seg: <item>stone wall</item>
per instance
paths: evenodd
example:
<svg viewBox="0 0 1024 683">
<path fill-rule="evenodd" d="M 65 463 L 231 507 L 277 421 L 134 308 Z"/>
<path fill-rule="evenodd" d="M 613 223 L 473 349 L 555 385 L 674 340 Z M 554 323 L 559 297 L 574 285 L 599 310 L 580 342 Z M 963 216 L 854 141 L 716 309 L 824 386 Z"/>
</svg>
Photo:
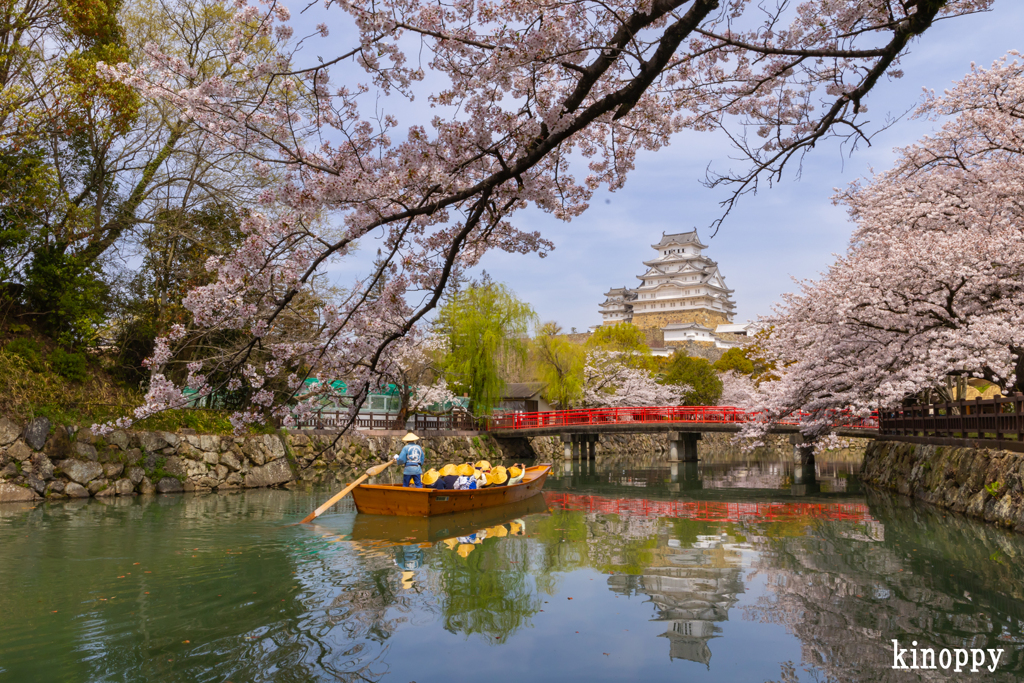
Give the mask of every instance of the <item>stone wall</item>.
<svg viewBox="0 0 1024 683">
<path fill-rule="evenodd" d="M 874 441 L 867 448 L 861 474 L 863 481 L 877 487 L 887 489 L 948 509 L 1020 531 L 1024 531 L 1024 454 L 1007 451 L 882 441 Z"/>
<path fill-rule="evenodd" d="M 148 431 L 115 431 L 103 438 L 86 429 L 69 429 L 39 417 L 23 426 L 0 416 L 0 502 L 36 501 L 46 498 L 76 498 L 122 496 L 161 493 L 226 491 L 237 489 L 295 485 L 300 482 L 348 482 L 372 464 L 380 463 L 403 446 L 398 437 L 368 435 L 360 432 L 342 436 L 312 433 L 289 433 L 237 436 L 204 435 Z M 430 462 L 459 462 L 501 458 L 501 450 L 493 437 L 424 437 Z"/>
<path fill-rule="evenodd" d="M 707 309 L 674 310 L 668 309 L 662 312 L 660 308 L 657 312 L 634 312 L 631 323 L 642 329 L 655 328 L 660 329 L 671 323 L 699 323 L 714 330 L 720 324 L 726 324 L 730 323 L 724 313 Z"/>
</svg>

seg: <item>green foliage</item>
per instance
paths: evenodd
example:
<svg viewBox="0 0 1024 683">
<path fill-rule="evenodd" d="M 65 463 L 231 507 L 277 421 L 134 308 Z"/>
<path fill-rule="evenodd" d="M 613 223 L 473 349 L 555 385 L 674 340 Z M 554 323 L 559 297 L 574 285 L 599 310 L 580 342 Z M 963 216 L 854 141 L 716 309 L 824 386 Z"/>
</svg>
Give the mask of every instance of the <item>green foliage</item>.
<svg viewBox="0 0 1024 683">
<path fill-rule="evenodd" d="M 735 371 L 740 374 L 749 375 L 754 375 L 756 370 L 754 362 L 747 357 L 746 350 L 742 348 L 737 347 L 726 350 L 722 357 L 713 363 L 714 369 L 719 372 Z"/>
<path fill-rule="evenodd" d="M 101 278 L 101 273 L 96 263 L 86 264 L 57 245 L 43 244 L 36 249 L 26 274 L 26 299 L 33 310 L 41 315 L 47 331 L 61 343 L 69 346 L 87 344 L 94 340 L 97 330 L 104 320 L 108 288 Z"/>
<path fill-rule="evenodd" d="M 711 363 L 705 359 L 689 357 L 684 354 L 676 352 L 672 357 L 668 365 L 662 383 L 677 385 L 688 385 L 692 388 L 683 395 L 684 405 L 716 405 L 722 393 L 723 385 Z"/>
<path fill-rule="evenodd" d="M 25 337 L 20 337 L 12 340 L 5 345 L 4 349 L 7 353 L 16 355 L 25 361 L 26 366 L 31 370 L 35 372 L 42 372 L 45 368 L 42 353 L 42 345 L 37 341 L 33 339 Z"/>
<path fill-rule="evenodd" d="M 561 330 L 554 322 L 543 324 L 539 329 L 533 345 L 534 373 L 537 380 L 545 383 L 544 395 L 547 400 L 560 408 L 567 408 L 577 403 L 583 395 L 586 353 L 583 347 L 560 335 Z"/>
<path fill-rule="evenodd" d="M 477 414 L 489 414 L 501 398 L 505 383 L 500 371 L 503 359 L 511 356 L 525 361 L 528 346 L 526 340 L 530 324 L 535 320 L 535 313 L 529 305 L 519 300 L 509 288 L 499 283 L 485 282 L 473 285 L 451 297 L 439 310 L 435 326 L 437 333 L 447 340 L 447 351 L 439 365 L 447 381 L 457 392 L 469 394 L 472 410 Z"/>
<path fill-rule="evenodd" d="M 58 347 L 50 355 L 50 362 L 55 372 L 66 379 L 71 381 L 80 383 L 85 381 L 87 377 L 87 360 L 84 353 L 70 352 L 64 350 Z"/>
<path fill-rule="evenodd" d="M 993 481 L 984 487 L 990 496 L 995 497 L 997 496 L 999 491 L 1002 487 L 1002 483 L 998 481 Z"/>
</svg>

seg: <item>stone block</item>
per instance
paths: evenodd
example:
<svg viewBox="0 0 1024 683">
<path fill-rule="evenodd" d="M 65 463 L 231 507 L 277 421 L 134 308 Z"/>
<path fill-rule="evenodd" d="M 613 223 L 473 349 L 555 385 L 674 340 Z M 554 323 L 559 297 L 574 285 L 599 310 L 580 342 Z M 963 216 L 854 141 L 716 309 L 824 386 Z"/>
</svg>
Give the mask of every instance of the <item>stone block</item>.
<svg viewBox="0 0 1024 683">
<path fill-rule="evenodd" d="M 148 477 L 144 477 L 138 486 L 140 494 L 152 495 L 156 492 L 156 488 L 153 484 Z"/>
<path fill-rule="evenodd" d="M 107 439 L 108 443 L 117 447 L 122 450 L 128 450 L 129 446 L 129 439 L 127 434 L 121 430 L 115 430 L 108 435 Z"/>
<path fill-rule="evenodd" d="M 76 441 L 73 446 L 73 451 L 76 457 L 93 461 L 98 461 L 98 453 L 96 448 L 92 444 Z"/>
<path fill-rule="evenodd" d="M 97 498 L 102 498 L 111 497 L 117 495 L 116 483 L 112 484 L 108 483 L 105 488 L 99 489 L 93 494 Z"/>
<path fill-rule="evenodd" d="M 35 450 L 41 450 L 44 446 L 50 434 L 51 424 L 48 418 L 43 417 L 39 417 L 30 421 L 26 427 L 24 433 L 24 439 L 27 444 Z"/>
<path fill-rule="evenodd" d="M 130 465 L 135 465 L 142 461 L 143 457 L 142 452 L 139 448 L 132 448 L 125 452 L 124 458 L 125 462 Z"/>
<path fill-rule="evenodd" d="M 2 468 L 0 468 L 0 479 L 6 479 L 16 477 L 20 474 L 17 466 L 13 462 L 9 462 Z"/>
<path fill-rule="evenodd" d="M 199 449 L 203 451 L 214 452 L 219 452 L 221 445 L 221 440 L 219 436 L 213 435 L 203 435 L 199 437 L 200 442 Z"/>
<path fill-rule="evenodd" d="M 21 434 L 22 430 L 18 424 L 6 417 L 0 417 L 0 447 L 7 446 L 15 442 Z"/>
<path fill-rule="evenodd" d="M 103 465 L 104 476 L 111 479 L 114 479 L 121 475 L 124 469 L 124 464 L 117 462 L 110 462 Z"/>
<path fill-rule="evenodd" d="M 103 466 L 95 462 L 70 459 L 58 461 L 57 466 L 67 477 L 73 481 L 83 485 L 87 484 L 103 474 Z"/>
<path fill-rule="evenodd" d="M 143 450 L 149 453 L 154 453 L 159 451 L 169 445 L 161 432 L 141 432 L 138 435 L 140 445 Z"/>
<path fill-rule="evenodd" d="M 166 472 L 177 477 L 183 477 L 187 476 L 187 471 L 186 460 L 173 456 L 166 458 L 163 468 Z"/>
<path fill-rule="evenodd" d="M 67 483 L 61 480 L 57 479 L 49 482 L 47 486 L 47 495 L 54 494 L 63 494 Z"/>
<path fill-rule="evenodd" d="M 215 478 L 208 476 L 200 477 L 196 482 L 197 485 L 209 488 L 216 488 L 220 482 Z"/>
<path fill-rule="evenodd" d="M 88 490 L 83 486 L 74 482 L 72 482 L 65 485 L 63 494 L 71 498 L 88 498 L 90 494 Z"/>
<path fill-rule="evenodd" d="M 19 461 L 25 461 L 33 455 L 32 449 L 22 440 L 17 440 L 14 444 L 8 447 L 7 451 L 7 455 L 12 458 Z"/>
<path fill-rule="evenodd" d="M 108 488 L 110 483 L 108 479 L 96 479 L 88 483 L 87 488 L 91 494 L 95 496 L 99 492 Z"/>
<path fill-rule="evenodd" d="M 182 492 L 183 488 L 182 483 L 177 479 L 173 477 L 163 477 L 156 485 L 156 491 L 160 493 L 169 493 Z"/>
<path fill-rule="evenodd" d="M 219 453 L 215 452 L 202 452 L 202 458 L 203 462 L 209 465 L 218 465 L 220 457 Z"/>
<path fill-rule="evenodd" d="M 67 429 L 63 427 L 58 426 L 45 444 L 43 451 L 52 460 L 58 460 L 73 457 L 72 443 Z"/>
<path fill-rule="evenodd" d="M 7 482 L 0 482 L 0 503 L 17 502 L 25 502 L 38 500 L 39 496 L 34 490 Z"/>
<path fill-rule="evenodd" d="M 43 453 L 38 453 L 31 457 L 29 461 L 31 465 L 33 473 L 40 478 L 47 481 L 53 478 L 54 470 L 53 464 L 49 457 Z"/>
<path fill-rule="evenodd" d="M 28 486 L 37 493 L 41 495 L 46 492 L 46 482 L 33 474 L 26 476 L 25 482 Z"/>
<path fill-rule="evenodd" d="M 230 472 L 229 468 L 223 464 L 217 464 L 215 470 L 216 476 L 218 480 L 225 480 Z"/>
<path fill-rule="evenodd" d="M 128 479 L 135 485 L 139 485 L 145 477 L 145 472 L 143 468 L 136 466 L 129 466 L 126 473 Z"/>
<path fill-rule="evenodd" d="M 135 484 L 129 478 L 123 478 L 116 481 L 114 487 L 118 496 L 125 496 L 134 495 Z"/>
<path fill-rule="evenodd" d="M 242 466 L 241 463 L 234 453 L 230 452 L 225 452 L 220 455 L 219 458 L 220 463 L 235 471 L 240 470 Z"/>
<path fill-rule="evenodd" d="M 264 465 L 253 468 L 244 478 L 244 485 L 248 488 L 256 488 L 277 485 L 293 480 L 294 476 L 286 460 L 282 459 L 278 459 Z"/>
</svg>

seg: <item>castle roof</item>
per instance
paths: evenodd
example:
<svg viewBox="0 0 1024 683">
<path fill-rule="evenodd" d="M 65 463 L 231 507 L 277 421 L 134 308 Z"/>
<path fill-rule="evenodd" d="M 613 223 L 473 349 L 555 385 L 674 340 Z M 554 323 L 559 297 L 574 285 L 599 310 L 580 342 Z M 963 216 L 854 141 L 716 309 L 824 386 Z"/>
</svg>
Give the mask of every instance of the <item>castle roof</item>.
<svg viewBox="0 0 1024 683">
<path fill-rule="evenodd" d="M 697 235 L 696 229 L 691 231 L 680 233 L 667 234 L 663 232 L 663 236 L 660 242 L 651 246 L 656 249 L 661 249 L 675 245 L 688 245 L 693 244 L 701 248 L 707 248 L 708 245 L 701 243 Z"/>
</svg>

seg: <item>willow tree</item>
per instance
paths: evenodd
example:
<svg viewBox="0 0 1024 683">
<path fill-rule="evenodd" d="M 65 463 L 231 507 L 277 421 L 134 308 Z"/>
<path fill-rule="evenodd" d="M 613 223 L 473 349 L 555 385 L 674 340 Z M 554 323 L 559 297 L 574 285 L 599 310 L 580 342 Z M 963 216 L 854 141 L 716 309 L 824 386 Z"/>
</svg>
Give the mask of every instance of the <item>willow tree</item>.
<svg viewBox="0 0 1024 683">
<path fill-rule="evenodd" d="M 472 410 L 477 414 L 489 414 L 499 401 L 505 386 L 505 380 L 500 371 L 505 359 L 512 356 L 524 362 L 528 351 L 528 331 L 536 316 L 529 304 L 520 301 L 510 289 L 503 284 L 487 282 L 471 286 L 453 295 L 439 310 L 435 324 L 437 334 L 446 340 L 447 346 L 440 365 L 449 385 L 470 397 Z"/>
<path fill-rule="evenodd" d="M 560 408 L 565 409 L 577 404 L 583 395 L 584 389 L 583 377 L 586 360 L 586 352 L 582 346 L 575 343 L 561 333 L 561 329 L 555 322 L 548 322 L 539 328 L 533 344 L 533 361 L 535 377 L 546 384 L 544 394 L 548 401 Z"/>
</svg>

